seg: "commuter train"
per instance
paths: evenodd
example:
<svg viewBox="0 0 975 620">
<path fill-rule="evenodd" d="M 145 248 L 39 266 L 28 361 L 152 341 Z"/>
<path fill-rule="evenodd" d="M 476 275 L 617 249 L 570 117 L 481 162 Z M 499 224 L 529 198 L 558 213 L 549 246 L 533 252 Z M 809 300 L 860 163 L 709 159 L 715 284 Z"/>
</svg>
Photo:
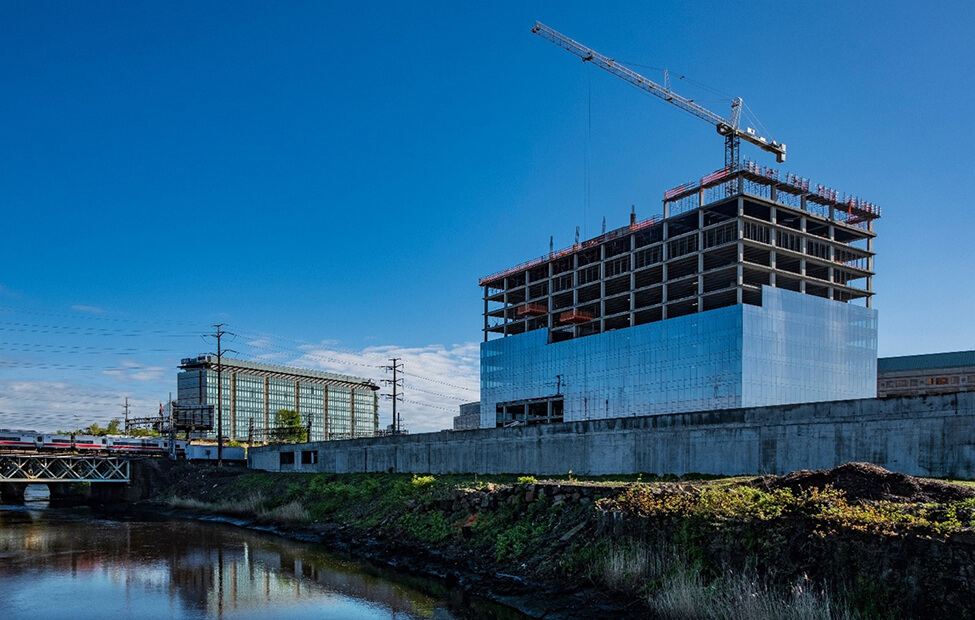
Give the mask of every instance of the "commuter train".
<svg viewBox="0 0 975 620">
<path fill-rule="evenodd" d="M 160 437 L 97 436 L 87 435 L 37 433 L 28 431 L 13 431 L 0 429 L 0 450 L 10 450 L 38 452 L 71 451 L 82 453 L 115 454 L 165 455 L 169 453 L 170 443 L 168 438 Z M 178 456 L 185 456 L 187 442 L 183 440 L 176 440 L 175 450 Z"/>
</svg>

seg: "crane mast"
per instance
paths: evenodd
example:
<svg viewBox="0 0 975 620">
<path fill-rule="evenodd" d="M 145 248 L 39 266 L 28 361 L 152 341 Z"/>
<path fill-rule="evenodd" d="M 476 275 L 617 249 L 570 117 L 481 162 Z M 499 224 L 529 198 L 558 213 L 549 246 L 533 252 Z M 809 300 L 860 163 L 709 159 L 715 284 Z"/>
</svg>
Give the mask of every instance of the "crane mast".
<svg viewBox="0 0 975 620">
<path fill-rule="evenodd" d="M 604 70 L 645 91 L 674 105 L 688 113 L 715 126 L 718 133 L 725 137 L 725 166 L 730 169 L 737 169 L 740 165 L 740 143 L 742 139 L 776 156 L 777 163 L 785 162 L 786 157 L 786 145 L 759 135 L 752 128 L 740 129 L 742 98 L 735 98 L 732 102 L 730 117 L 727 119 L 674 92 L 667 86 L 662 86 L 607 57 L 536 21 L 532 32 Z"/>
</svg>

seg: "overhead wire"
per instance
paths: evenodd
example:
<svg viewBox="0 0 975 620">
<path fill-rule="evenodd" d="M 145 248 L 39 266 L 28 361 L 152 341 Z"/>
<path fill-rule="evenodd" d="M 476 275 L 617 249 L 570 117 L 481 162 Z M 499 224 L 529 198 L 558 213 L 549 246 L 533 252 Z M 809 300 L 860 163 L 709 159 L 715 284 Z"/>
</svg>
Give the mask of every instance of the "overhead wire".
<svg viewBox="0 0 975 620">
<path fill-rule="evenodd" d="M 84 320 L 79 324 L 56 324 L 49 322 L 0 321 L 0 332 L 49 335 L 55 337 L 73 336 L 103 340 L 114 338 L 158 338 L 162 337 L 197 338 L 201 333 L 159 329 L 86 325 L 82 322 L 93 319 L 156 325 L 160 322 L 104 317 L 66 315 L 62 313 L 18 311 L 27 314 Z M 381 358 L 386 354 L 374 351 L 356 351 L 329 347 L 350 357 L 329 355 L 308 349 L 315 346 L 299 340 L 287 339 L 265 332 L 249 330 L 235 335 L 239 338 L 252 338 L 240 356 L 260 361 L 260 352 L 272 353 L 283 352 L 305 359 L 342 366 L 355 367 L 377 371 L 385 365 L 365 363 L 361 358 Z M 85 416 L 98 415 L 88 408 L 117 408 L 121 403 L 102 400 L 104 393 L 65 392 L 58 389 L 56 402 L 36 396 L 3 395 L 4 400 L 21 402 L 27 405 L 22 413 L 39 423 L 54 420 L 59 424 L 64 424 L 65 407 L 85 408 Z M 175 353 L 181 350 L 176 348 L 158 348 L 144 349 L 137 347 L 32 342 L 0 341 L 0 351 L 29 353 L 45 355 L 83 354 L 124 355 Z M 0 359 L 0 368 L 16 368 L 36 370 L 66 370 L 89 372 L 134 373 L 160 370 L 157 366 L 131 366 L 115 364 L 84 364 L 61 362 Z M 411 378 L 473 393 L 478 390 L 412 372 Z M 463 402 L 465 398 L 419 387 L 411 383 L 408 389 L 437 398 Z M 449 412 L 454 410 L 436 403 L 417 400 L 403 400 L 413 406 Z M 129 403 L 137 407 L 153 406 L 142 403 L 154 403 L 156 399 L 134 398 Z M 58 409 L 39 409 L 33 403 L 49 403 Z M 279 340 L 292 340 L 298 347 L 282 346 Z M 118 417 L 113 413 L 101 412 L 103 416 Z M 186 322 L 168 322 L 182 325 Z M 10 308 L 0 307 L 1 312 Z"/>
</svg>

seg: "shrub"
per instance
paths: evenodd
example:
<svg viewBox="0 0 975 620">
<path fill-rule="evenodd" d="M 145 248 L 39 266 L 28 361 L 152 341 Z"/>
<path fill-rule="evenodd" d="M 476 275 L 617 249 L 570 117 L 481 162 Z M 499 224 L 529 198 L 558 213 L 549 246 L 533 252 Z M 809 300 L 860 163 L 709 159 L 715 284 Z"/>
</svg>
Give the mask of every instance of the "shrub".
<svg viewBox="0 0 975 620">
<path fill-rule="evenodd" d="M 412 486 L 416 489 L 423 489 L 432 486 L 435 481 L 435 477 L 431 475 L 423 476 L 419 476 L 414 474 L 412 480 Z"/>
</svg>

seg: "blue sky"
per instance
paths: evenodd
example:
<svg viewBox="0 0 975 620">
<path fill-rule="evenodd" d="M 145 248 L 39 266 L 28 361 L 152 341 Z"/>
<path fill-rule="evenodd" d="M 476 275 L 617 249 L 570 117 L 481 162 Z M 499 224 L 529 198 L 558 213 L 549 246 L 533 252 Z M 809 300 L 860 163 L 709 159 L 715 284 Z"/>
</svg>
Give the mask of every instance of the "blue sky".
<svg viewBox="0 0 975 620">
<path fill-rule="evenodd" d="M 537 19 L 657 80 L 668 67 L 678 91 L 725 115 L 728 95 L 741 96 L 773 137 L 788 144 L 790 161 L 778 167 L 881 205 L 875 281 L 881 356 L 975 348 L 970 310 L 975 300 L 970 276 L 975 125 L 972 120 L 975 5 L 966 2 L 740 3 L 717 11 L 711 3 L 504 2 L 500 3 L 8 2 L 0 5 L 0 191 L 0 427 L 58 428 L 117 416 L 127 395 L 139 416 L 152 414 L 174 385 L 178 359 L 213 349 L 200 336 L 225 321 L 241 358 L 310 365 L 380 378 L 385 357 L 402 356 L 413 375 L 403 421 L 417 431 L 447 427 L 458 403 L 477 398 L 477 352 L 481 323 L 478 277 L 547 252 L 550 234 L 559 248 L 571 244 L 576 225 L 592 237 L 605 217 L 611 229 L 625 224 L 632 204 L 641 219 L 660 212 L 663 191 L 720 167 L 723 143 L 711 127 L 589 66 L 529 32 Z M 745 155 L 773 167 L 773 158 L 745 145 Z"/>
</svg>

